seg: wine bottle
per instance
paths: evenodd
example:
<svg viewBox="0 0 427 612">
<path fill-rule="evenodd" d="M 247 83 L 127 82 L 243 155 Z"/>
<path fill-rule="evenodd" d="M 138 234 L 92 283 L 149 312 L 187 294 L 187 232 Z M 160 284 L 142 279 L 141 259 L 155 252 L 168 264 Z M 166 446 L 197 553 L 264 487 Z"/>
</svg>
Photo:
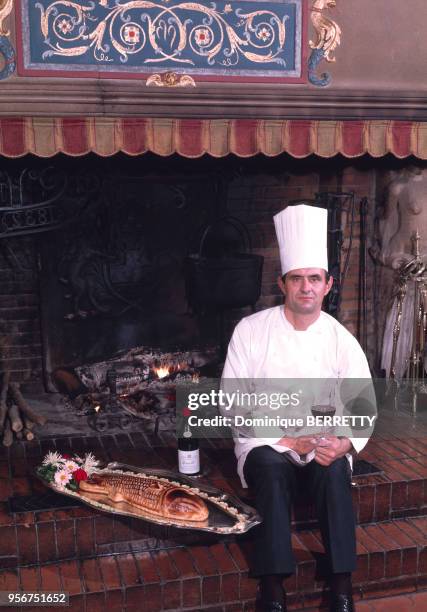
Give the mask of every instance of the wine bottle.
<svg viewBox="0 0 427 612">
<path fill-rule="evenodd" d="M 184 436 L 178 439 L 178 468 L 180 473 L 188 475 L 197 475 L 200 471 L 200 460 L 199 443 L 198 439 L 194 438 L 188 423 L 187 423 L 184 429 L 183 435 Z"/>
</svg>

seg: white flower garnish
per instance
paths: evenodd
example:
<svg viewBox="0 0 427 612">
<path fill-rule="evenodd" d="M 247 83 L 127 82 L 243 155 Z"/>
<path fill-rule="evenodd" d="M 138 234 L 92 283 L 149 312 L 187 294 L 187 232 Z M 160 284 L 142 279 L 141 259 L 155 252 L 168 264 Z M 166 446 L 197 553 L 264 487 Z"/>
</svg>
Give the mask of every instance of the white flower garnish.
<svg viewBox="0 0 427 612">
<path fill-rule="evenodd" d="M 99 464 L 99 462 L 92 453 L 89 453 L 85 455 L 84 460 L 82 465 L 82 469 L 86 472 L 89 477 L 94 471 Z"/>
<path fill-rule="evenodd" d="M 79 469 L 79 465 L 74 461 L 71 459 L 66 459 L 64 465 L 64 469 L 71 473 Z"/>
<path fill-rule="evenodd" d="M 72 476 L 70 472 L 64 469 L 62 470 L 58 470 L 55 474 L 54 478 L 55 482 L 59 488 L 63 490 L 70 480 L 71 480 Z"/>
<path fill-rule="evenodd" d="M 42 463 L 44 465 L 51 465 L 56 467 L 61 466 L 64 462 L 64 460 L 62 456 L 57 452 L 48 452 L 45 457 Z"/>
</svg>

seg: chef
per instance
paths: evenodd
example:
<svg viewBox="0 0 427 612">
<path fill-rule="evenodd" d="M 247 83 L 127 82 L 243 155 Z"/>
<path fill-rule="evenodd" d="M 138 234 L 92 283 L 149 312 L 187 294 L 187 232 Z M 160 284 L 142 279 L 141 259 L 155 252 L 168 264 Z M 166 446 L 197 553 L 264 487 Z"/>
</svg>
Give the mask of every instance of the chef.
<svg viewBox="0 0 427 612">
<path fill-rule="evenodd" d="M 314 499 L 330 571 L 330 611 L 353 612 L 351 576 L 356 564 L 355 525 L 351 492 L 351 452 L 360 452 L 367 442 L 367 438 L 338 435 L 334 432 L 320 435 L 309 434 L 305 430 L 292 434 L 274 429 L 268 437 L 235 437 L 235 452 L 238 462 L 238 472 L 244 487 L 249 486 L 255 492 L 257 509 L 263 520 L 254 533 L 254 557 L 252 574 L 260 579 L 260 601 L 264 612 L 281 612 L 286 610 L 286 594 L 283 587 L 283 578 L 295 572 L 295 563 L 291 546 L 290 508 L 296 484 L 304 486 Z M 336 320 L 321 310 L 323 300 L 330 290 L 333 280 L 328 273 L 327 248 L 327 210 L 303 204 L 288 207 L 273 218 L 279 244 L 282 275 L 278 280 L 285 304 L 256 313 L 241 320 L 236 327 L 230 342 L 222 378 L 225 382 L 232 379 L 251 381 L 262 379 L 318 379 L 343 380 L 347 379 L 370 380 L 370 370 L 365 356 L 356 339 Z"/>
</svg>

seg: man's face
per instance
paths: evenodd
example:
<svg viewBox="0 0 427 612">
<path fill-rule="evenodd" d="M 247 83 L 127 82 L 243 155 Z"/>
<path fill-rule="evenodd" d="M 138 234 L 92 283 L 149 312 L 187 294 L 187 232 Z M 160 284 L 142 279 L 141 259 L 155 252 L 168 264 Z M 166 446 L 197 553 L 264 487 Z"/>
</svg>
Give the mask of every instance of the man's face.
<svg viewBox="0 0 427 612">
<path fill-rule="evenodd" d="M 296 314 L 307 315 L 320 314 L 322 303 L 324 298 L 330 290 L 333 281 L 332 277 L 326 282 L 326 274 L 325 270 L 317 268 L 306 268 L 288 271 L 284 282 L 280 277 L 278 283 L 281 290 L 285 296 L 285 302 L 286 308 Z"/>
</svg>

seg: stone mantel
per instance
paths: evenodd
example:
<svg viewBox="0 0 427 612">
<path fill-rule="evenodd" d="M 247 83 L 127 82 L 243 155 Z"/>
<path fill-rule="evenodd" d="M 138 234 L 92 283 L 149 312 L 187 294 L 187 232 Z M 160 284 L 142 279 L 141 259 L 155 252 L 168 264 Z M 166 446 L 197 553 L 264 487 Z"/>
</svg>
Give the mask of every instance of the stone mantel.
<svg viewBox="0 0 427 612">
<path fill-rule="evenodd" d="M 403 92 L 399 91 L 377 92 L 358 90 L 332 90 L 328 89 L 308 91 L 306 87 L 284 88 L 278 85 L 261 86 L 247 85 L 201 84 L 196 90 L 178 89 L 169 90 L 147 88 L 144 82 L 109 80 L 69 79 L 37 78 L 13 79 L 0 83 L 0 116 L 126 116 L 194 118 L 216 118 L 335 119 L 339 120 L 354 119 L 385 119 L 427 121 L 427 96 L 422 92 Z"/>
</svg>

